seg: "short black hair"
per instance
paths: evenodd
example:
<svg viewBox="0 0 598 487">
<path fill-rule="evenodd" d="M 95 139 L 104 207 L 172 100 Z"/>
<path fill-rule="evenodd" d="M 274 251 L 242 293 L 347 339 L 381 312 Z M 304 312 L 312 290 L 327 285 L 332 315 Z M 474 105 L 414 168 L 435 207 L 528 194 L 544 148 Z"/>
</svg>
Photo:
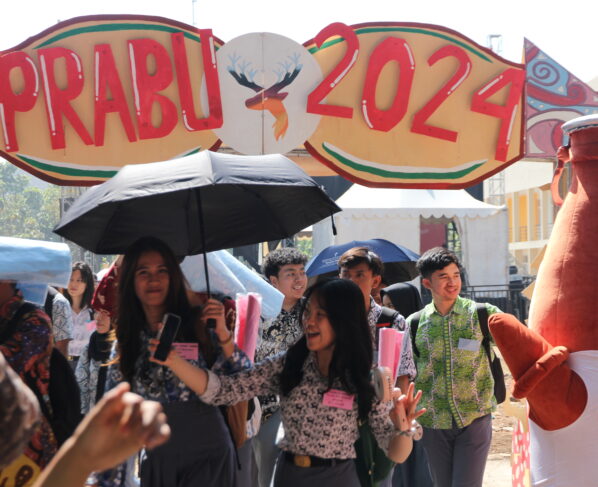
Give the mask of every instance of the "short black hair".
<svg viewBox="0 0 598 487">
<path fill-rule="evenodd" d="M 350 269 L 365 262 L 372 271 L 373 276 L 383 276 L 384 267 L 380 258 L 377 254 L 367 247 L 353 247 L 342 254 L 338 261 L 339 272 L 343 268 Z"/>
<path fill-rule="evenodd" d="M 429 279 L 433 272 L 443 269 L 452 263 L 456 264 L 461 272 L 463 271 L 460 261 L 455 253 L 443 247 L 435 247 L 426 251 L 418 260 L 416 264 L 416 267 L 422 277 Z"/>
<path fill-rule="evenodd" d="M 281 248 L 268 253 L 262 264 L 262 272 L 268 280 L 272 275 L 277 277 L 281 267 L 285 265 L 305 265 L 307 262 L 307 256 L 297 249 L 295 248 Z"/>
</svg>

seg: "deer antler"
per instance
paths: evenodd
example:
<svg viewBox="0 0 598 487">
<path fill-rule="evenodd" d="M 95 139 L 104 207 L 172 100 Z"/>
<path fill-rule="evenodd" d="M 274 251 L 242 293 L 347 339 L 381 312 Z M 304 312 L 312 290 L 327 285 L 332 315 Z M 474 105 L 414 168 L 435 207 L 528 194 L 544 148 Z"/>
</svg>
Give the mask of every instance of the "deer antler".
<svg viewBox="0 0 598 487">
<path fill-rule="evenodd" d="M 229 55 L 229 60 L 231 64 L 227 67 L 228 71 L 240 85 L 244 86 L 253 90 L 257 93 L 264 90 L 264 88 L 253 81 L 257 70 L 251 68 L 251 63 L 243 60 L 235 52 L 231 55 Z M 239 62 L 238 70 L 237 67 L 237 63 Z"/>
</svg>

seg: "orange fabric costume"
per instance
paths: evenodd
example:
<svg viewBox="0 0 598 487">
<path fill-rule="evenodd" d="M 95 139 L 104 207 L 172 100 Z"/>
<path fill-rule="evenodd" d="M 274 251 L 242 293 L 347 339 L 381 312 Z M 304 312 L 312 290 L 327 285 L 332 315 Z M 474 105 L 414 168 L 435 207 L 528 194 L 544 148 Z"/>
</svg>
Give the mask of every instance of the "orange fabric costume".
<svg viewBox="0 0 598 487">
<path fill-rule="evenodd" d="M 499 314 L 490 317 L 489 326 L 494 339 L 511 371 L 515 382 L 513 397 L 527 398 L 529 405 L 529 417 L 541 441 L 532 439 L 532 482 L 543 485 L 586 485 L 585 481 L 578 483 L 562 484 L 553 470 L 547 473 L 544 465 L 534 465 L 534 457 L 537 462 L 558 462 L 561 445 L 558 433 L 547 432 L 571 431 L 571 427 L 584 415 L 594 415 L 594 409 L 587 409 L 589 392 L 596 388 L 587 383 L 588 374 L 583 373 L 583 367 L 588 367 L 587 359 L 598 361 L 598 287 L 593 281 L 598 272 L 598 117 L 593 116 L 585 126 L 577 119 L 566 124 L 575 128 L 570 134 L 571 147 L 559 149 L 559 161 L 573 164 L 573 180 L 568 194 L 558 214 L 537 279 L 530 312 L 528 328 L 511 315 Z M 584 469 L 584 451 L 570 461 L 580 463 L 576 465 L 558 465 L 562 469 Z M 598 416 L 593 419 L 598 433 Z M 546 451 L 534 454 L 533 448 Z M 571 444 L 572 450 L 581 445 Z M 577 360 L 582 355 L 585 362 Z"/>
</svg>

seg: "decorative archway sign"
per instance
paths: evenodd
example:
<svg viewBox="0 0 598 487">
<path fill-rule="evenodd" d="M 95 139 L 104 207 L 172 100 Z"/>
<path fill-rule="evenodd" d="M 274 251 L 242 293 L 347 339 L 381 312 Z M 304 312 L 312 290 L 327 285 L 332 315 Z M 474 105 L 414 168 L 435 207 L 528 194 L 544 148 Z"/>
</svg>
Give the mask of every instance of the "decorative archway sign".
<svg viewBox="0 0 598 487">
<path fill-rule="evenodd" d="M 303 145 L 316 159 L 348 179 L 371 187 L 460 188 L 475 184 L 523 157 L 523 110 L 525 66 L 503 59 L 455 31 L 434 25 L 391 22 L 379 22 L 349 26 L 339 23 L 330 24 L 303 45 L 274 33 L 250 33 L 223 43 L 208 30 L 157 17 L 114 15 L 75 18 L 58 24 L 0 55 L 0 155 L 42 179 L 62 185 L 94 185 L 110 177 L 123 165 L 170 159 L 204 149 L 217 149 L 222 143 L 244 154 L 285 153 Z"/>
</svg>

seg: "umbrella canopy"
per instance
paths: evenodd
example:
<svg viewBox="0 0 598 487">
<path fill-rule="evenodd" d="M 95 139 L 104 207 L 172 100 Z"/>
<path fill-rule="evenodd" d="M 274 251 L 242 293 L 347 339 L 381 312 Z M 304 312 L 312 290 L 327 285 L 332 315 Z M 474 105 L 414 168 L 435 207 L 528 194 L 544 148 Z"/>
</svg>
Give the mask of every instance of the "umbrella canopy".
<svg viewBox="0 0 598 487">
<path fill-rule="evenodd" d="M 164 240 L 178 256 L 183 256 L 287 237 L 341 210 L 308 175 L 289 159 L 281 155 L 247 156 L 231 155 L 204 151 L 199 153 L 168 161 L 124 166 L 111 180 L 90 189 L 74 202 L 54 230 L 58 234 L 95 253 L 104 254 L 123 253 L 127 247 L 141 236 L 150 235 Z"/>
<path fill-rule="evenodd" d="M 262 315 L 267 319 L 275 318 L 280 312 L 284 299 L 284 295 L 258 274 L 246 266 L 226 250 L 207 253 L 208 267 L 212 291 L 219 291 L 234 298 L 237 293 L 246 293 L 250 292 L 259 293 L 262 297 Z M 181 268 L 193 291 L 201 292 L 207 290 L 207 284 L 201 255 L 187 256 L 181 264 Z"/>
<path fill-rule="evenodd" d="M 311 259 L 306 266 L 306 272 L 309 277 L 320 276 L 329 276 L 338 275 L 338 261 L 344 252 L 355 247 L 367 247 L 378 255 L 384 264 L 384 273 L 383 280 L 388 284 L 412 280 L 418 276 L 415 264 L 419 257 L 419 255 L 407 248 L 383 239 L 369 239 L 371 240 L 358 241 L 354 240 L 343 244 L 330 246 L 321 251 L 318 255 Z"/>
<path fill-rule="evenodd" d="M 45 301 L 48 285 L 52 285 L 65 288 L 69 281 L 71 273 L 71 257 L 69 247 L 63 243 L 6 237 L 0 237 L 0 280 L 15 281 L 26 300 L 42 305 Z"/>
</svg>

